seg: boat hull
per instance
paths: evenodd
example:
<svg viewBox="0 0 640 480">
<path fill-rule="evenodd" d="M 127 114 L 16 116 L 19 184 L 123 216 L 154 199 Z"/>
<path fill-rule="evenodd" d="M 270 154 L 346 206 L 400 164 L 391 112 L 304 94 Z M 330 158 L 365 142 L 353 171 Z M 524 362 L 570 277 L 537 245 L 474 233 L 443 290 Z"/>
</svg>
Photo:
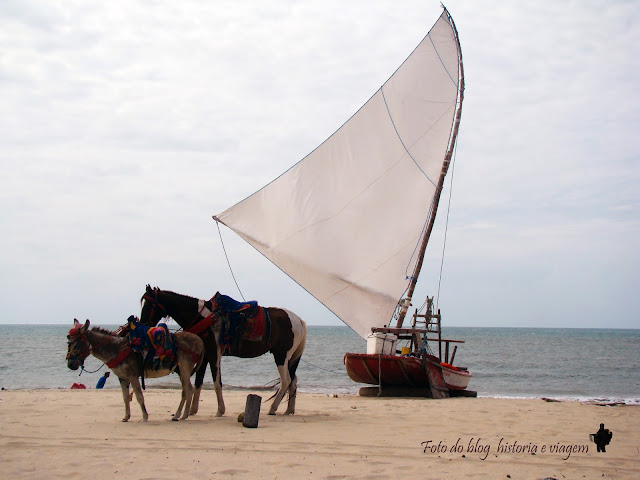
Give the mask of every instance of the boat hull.
<svg viewBox="0 0 640 480">
<path fill-rule="evenodd" d="M 355 382 L 375 385 L 421 387 L 429 387 L 429 377 L 421 359 L 411 356 L 383 355 L 371 354 L 347 353 L 344 358 L 345 367 L 350 378 Z M 449 365 L 440 363 L 443 376 L 447 387 L 451 390 L 464 390 L 468 385 L 472 375 L 468 372 Z M 438 357 L 432 357 L 436 362 Z"/>
<path fill-rule="evenodd" d="M 457 369 L 457 368 L 447 364 L 441 363 L 442 371 L 445 382 L 450 390 L 465 390 L 469 383 L 472 376 L 469 372 Z"/>
</svg>

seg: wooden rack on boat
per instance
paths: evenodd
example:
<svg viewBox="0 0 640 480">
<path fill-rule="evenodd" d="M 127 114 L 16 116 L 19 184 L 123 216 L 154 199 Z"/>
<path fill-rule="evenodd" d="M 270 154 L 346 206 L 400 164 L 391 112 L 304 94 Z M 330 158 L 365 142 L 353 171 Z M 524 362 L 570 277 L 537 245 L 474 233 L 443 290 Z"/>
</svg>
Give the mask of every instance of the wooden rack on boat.
<svg viewBox="0 0 640 480">
<path fill-rule="evenodd" d="M 410 351 L 416 352 L 422 347 L 424 338 L 430 341 L 438 343 L 438 356 L 440 361 L 449 364 L 453 364 L 457 348 L 457 344 L 453 346 L 451 357 L 449 357 L 450 343 L 465 343 L 465 340 L 445 339 L 442 338 L 441 329 L 441 316 L 439 308 L 437 314 L 433 314 L 433 297 L 427 297 L 427 304 L 426 313 L 420 314 L 416 311 L 413 315 L 412 327 L 372 327 L 372 333 L 378 332 L 396 335 L 399 340 L 411 340 Z M 428 338 L 428 334 L 436 334 L 438 338 Z M 445 347 L 443 356 L 442 347 L 443 343 Z M 462 370 L 467 370 L 463 367 L 457 367 Z M 420 325 L 424 325 L 424 328 L 419 328 Z"/>
<path fill-rule="evenodd" d="M 393 334 L 397 336 L 399 340 L 411 340 L 412 344 L 411 350 L 413 351 L 416 345 L 422 345 L 422 341 L 418 338 L 416 343 L 417 334 L 423 336 L 431 332 L 424 329 L 403 328 L 381 327 L 373 327 L 371 332 L 376 332 Z M 457 347 L 455 344 L 452 350 L 451 358 L 449 358 L 450 343 L 465 343 L 465 340 L 443 339 L 440 334 L 437 338 L 427 338 L 428 341 L 438 342 L 439 348 L 439 358 L 442 362 L 451 364 L 454 360 Z M 442 344 L 445 344 L 444 352 L 444 356 L 442 350 Z"/>
</svg>

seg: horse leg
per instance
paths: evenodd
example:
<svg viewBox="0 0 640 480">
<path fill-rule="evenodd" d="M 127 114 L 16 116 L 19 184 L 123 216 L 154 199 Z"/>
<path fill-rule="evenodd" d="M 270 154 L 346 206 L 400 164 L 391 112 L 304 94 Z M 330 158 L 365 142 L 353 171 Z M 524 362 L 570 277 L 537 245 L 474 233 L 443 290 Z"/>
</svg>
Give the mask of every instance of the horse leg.
<svg viewBox="0 0 640 480">
<path fill-rule="evenodd" d="M 214 380 L 214 389 L 217 397 L 218 407 L 216 417 L 220 417 L 224 414 L 226 410 L 223 398 L 222 392 L 221 371 L 220 367 L 221 365 L 222 350 L 219 346 L 217 349 L 217 355 L 215 369 L 212 365 L 213 376 Z"/>
<path fill-rule="evenodd" d="M 287 361 L 282 365 L 277 366 L 280 377 L 280 386 L 278 390 L 268 413 L 270 415 L 275 415 L 278 407 L 281 401 L 289 387 L 291 383 L 291 380 L 287 366 Z"/>
<path fill-rule="evenodd" d="M 184 414 L 183 418 L 179 418 L 182 412 L 183 406 L 185 405 L 187 390 L 186 392 L 184 384 L 181 378 L 182 387 L 181 392 L 181 400 L 179 404 L 178 408 L 176 412 L 172 418 L 172 421 L 178 421 L 182 419 L 188 418 L 190 405 L 184 410 Z M 188 392 L 192 395 L 193 392 Z"/>
<path fill-rule="evenodd" d="M 189 374 L 193 368 L 193 364 L 188 361 L 183 361 L 179 369 L 180 378 L 182 386 L 181 401 L 177 410 L 172 419 L 173 421 L 184 420 L 188 418 L 193 395 L 193 388 L 191 383 Z M 184 405 L 184 414 L 180 417 Z"/>
<path fill-rule="evenodd" d="M 294 376 L 289 387 L 288 392 L 288 396 L 289 394 L 287 409 L 284 414 L 287 415 L 291 415 L 295 413 L 295 406 L 297 391 L 297 380 L 298 382 L 297 376 Z"/>
<path fill-rule="evenodd" d="M 130 382 L 123 378 L 118 378 L 121 386 L 124 404 L 125 406 L 125 415 L 121 422 L 126 422 L 130 419 L 131 415 L 130 410 L 130 404 L 131 398 L 129 394 L 129 388 Z"/>
<path fill-rule="evenodd" d="M 139 379 L 136 377 L 130 381 L 137 400 L 141 408 L 142 414 L 142 420 L 146 422 L 148 419 L 148 414 L 145 405 L 141 387 Z"/>
<path fill-rule="evenodd" d="M 300 356 L 296 359 L 289 360 L 289 374 L 291 381 L 288 391 L 289 394 L 287 410 L 285 411 L 285 415 L 295 414 L 295 407 L 297 391 L 297 384 L 298 380 L 297 378 L 296 371 L 300 360 Z"/>
<path fill-rule="evenodd" d="M 302 330 L 302 338 L 297 348 L 287 363 L 289 366 L 289 376 L 291 379 L 291 385 L 289 385 L 289 401 L 285 415 L 293 415 L 296 411 L 296 396 L 298 392 L 298 377 L 296 374 L 302 353 L 307 342 L 307 329 L 305 324 L 301 320 Z"/>
<path fill-rule="evenodd" d="M 191 383 L 190 377 L 188 374 L 186 377 L 186 385 L 187 389 L 185 403 L 186 401 L 184 414 L 182 415 L 181 419 L 184 420 L 188 418 L 191 407 L 193 396 L 193 387 Z M 183 397 L 185 397 L 184 388 L 185 390 L 185 386 L 183 383 Z"/>
<path fill-rule="evenodd" d="M 208 362 L 204 361 L 196 373 L 195 388 L 193 393 L 193 397 L 190 408 L 190 415 L 194 415 L 198 412 L 200 395 L 203 384 L 207 366 Z"/>
</svg>

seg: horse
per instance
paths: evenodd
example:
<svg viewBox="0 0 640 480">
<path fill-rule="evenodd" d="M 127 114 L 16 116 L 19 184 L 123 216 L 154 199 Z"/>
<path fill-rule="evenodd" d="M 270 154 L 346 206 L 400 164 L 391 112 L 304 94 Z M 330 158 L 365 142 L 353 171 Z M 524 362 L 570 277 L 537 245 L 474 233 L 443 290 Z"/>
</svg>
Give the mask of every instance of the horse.
<svg viewBox="0 0 640 480">
<path fill-rule="evenodd" d="M 212 373 L 218 405 L 216 416 L 221 416 L 226 412 L 223 398 L 220 365 L 222 356 L 227 355 L 245 358 L 254 358 L 269 352 L 273 354 L 280 379 L 280 385 L 269 410 L 268 415 L 274 415 L 285 394 L 289 394 L 288 403 L 285 415 L 294 414 L 297 388 L 297 380 L 296 371 L 305 347 L 307 330 L 305 322 L 293 312 L 282 308 L 268 307 L 258 307 L 256 302 L 238 303 L 231 299 L 218 293 L 209 301 L 202 300 L 147 285 L 146 290 L 141 299 L 142 308 L 140 318 L 141 323 L 150 326 L 168 316 L 172 318 L 185 330 L 199 333 L 204 342 L 207 360 L 196 373 L 194 397 L 191 408 L 191 415 L 197 414 L 200 394 L 208 362 Z M 266 331 L 262 338 L 256 339 L 237 338 L 229 344 L 224 344 L 224 333 L 229 324 L 229 313 L 224 311 L 219 303 L 224 299 L 245 311 L 262 309 L 266 318 Z"/>
<path fill-rule="evenodd" d="M 108 365 L 119 379 L 125 406 L 125 416 L 121 421 L 126 422 L 131 418 L 130 403 L 132 396 L 128 392 L 131 384 L 142 411 L 143 421 L 148 421 L 148 414 L 146 409 L 139 379 L 140 371 L 140 363 L 130 344 L 129 340 L 118 332 L 112 332 L 95 326 L 89 331 L 90 321 L 86 320 L 84 325 L 74 318 L 74 326 L 70 329 L 67 337 L 68 341 L 67 365 L 69 369 L 76 370 L 84 365 L 84 360 L 91 354 Z M 190 377 L 203 363 L 205 350 L 202 340 L 196 335 L 185 332 L 176 332 L 174 336 L 176 347 L 176 362 L 172 369 L 162 368 L 158 369 L 145 367 L 143 373 L 145 377 L 153 378 L 165 376 L 178 369 L 182 386 L 182 395 L 180 404 L 172 420 L 184 420 L 188 418 L 193 396 L 193 388 Z M 184 413 L 180 417 L 184 405 Z"/>
</svg>

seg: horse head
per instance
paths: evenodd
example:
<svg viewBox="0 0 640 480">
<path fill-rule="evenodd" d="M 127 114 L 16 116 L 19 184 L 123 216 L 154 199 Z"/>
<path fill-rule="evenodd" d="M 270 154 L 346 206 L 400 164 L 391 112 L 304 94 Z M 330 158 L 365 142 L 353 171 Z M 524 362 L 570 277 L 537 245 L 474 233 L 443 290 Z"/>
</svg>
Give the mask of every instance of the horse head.
<svg viewBox="0 0 640 480">
<path fill-rule="evenodd" d="M 147 283 L 145 292 L 141 298 L 142 307 L 139 322 L 148 326 L 155 326 L 160 320 L 168 315 L 168 314 L 164 306 L 160 303 L 159 296 L 161 290 L 156 287 L 152 288 Z"/>
<path fill-rule="evenodd" d="M 72 370 L 76 370 L 84 365 L 84 361 L 90 353 L 91 348 L 85 334 L 90 324 L 88 318 L 84 324 L 82 324 L 76 319 L 74 319 L 74 326 L 69 331 L 67 336 L 68 342 L 68 351 L 66 357 L 68 368 Z"/>
</svg>

